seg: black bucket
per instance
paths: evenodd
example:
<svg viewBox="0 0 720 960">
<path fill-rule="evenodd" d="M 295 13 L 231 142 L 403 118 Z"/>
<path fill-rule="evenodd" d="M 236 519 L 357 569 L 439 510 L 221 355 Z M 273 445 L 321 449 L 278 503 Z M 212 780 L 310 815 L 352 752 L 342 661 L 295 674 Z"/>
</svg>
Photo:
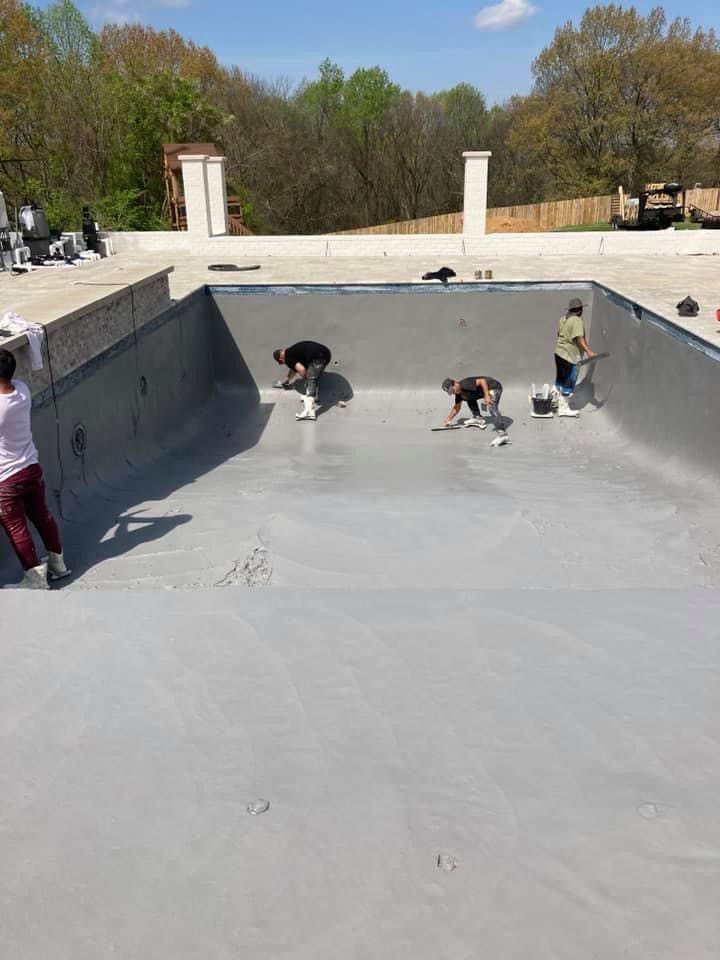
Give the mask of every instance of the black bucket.
<svg viewBox="0 0 720 960">
<path fill-rule="evenodd" d="M 547 415 L 552 413 L 552 398 L 532 397 L 533 413 L 540 415 Z"/>
</svg>

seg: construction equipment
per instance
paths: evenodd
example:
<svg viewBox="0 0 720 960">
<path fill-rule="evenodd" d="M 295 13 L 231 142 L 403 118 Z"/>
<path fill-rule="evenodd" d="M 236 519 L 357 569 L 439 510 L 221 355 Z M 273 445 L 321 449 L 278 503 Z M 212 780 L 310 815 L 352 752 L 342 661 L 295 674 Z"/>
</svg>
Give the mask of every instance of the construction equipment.
<svg viewBox="0 0 720 960">
<path fill-rule="evenodd" d="M 0 194 L 0 270 L 9 270 L 12 265 L 12 243 L 10 233 L 10 229 L 5 200 L 1 191 Z"/>
<path fill-rule="evenodd" d="M 21 232 L 24 245 L 29 248 L 31 257 L 34 262 L 40 262 L 50 256 L 50 230 L 45 212 L 43 208 L 34 203 L 31 203 L 20 207 L 18 228 Z"/>
<path fill-rule="evenodd" d="M 706 211 L 695 205 L 689 206 L 690 220 L 695 223 L 699 223 L 702 229 L 720 229 L 720 210 Z"/>
<path fill-rule="evenodd" d="M 617 230 L 656 230 L 665 229 L 678 222 L 685 222 L 685 188 L 678 182 L 646 184 L 636 200 L 626 200 L 621 187 L 618 191 L 618 200 L 611 204 L 611 227 Z"/>
</svg>

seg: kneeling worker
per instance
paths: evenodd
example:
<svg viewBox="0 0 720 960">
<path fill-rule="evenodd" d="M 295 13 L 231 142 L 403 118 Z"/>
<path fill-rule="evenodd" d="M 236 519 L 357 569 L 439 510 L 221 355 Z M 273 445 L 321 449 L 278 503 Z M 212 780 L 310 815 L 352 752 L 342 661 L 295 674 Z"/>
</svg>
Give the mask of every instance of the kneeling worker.
<svg viewBox="0 0 720 960">
<path fill-rule="evenodd" d="M 505 430 L 503 419 L 499 412 L 499 403 L 503 389 L 502 384 L 491 376 L 466 377 L 460 381 L 450 378 L 445 379 L 442 384 L 442 389 L 453 398 L 454 404 L 444 422 L 444 426 L 449 426 L 461 409 L 463 400 L 467 403 L 473 416 L 465 421 L 465 427 L 477 427 L 484 430 L 487 425 L 478 406 L 479 401 L 486 406 L 498 436 L 491 442 L 496 446 L 510 442 Z"/>
<path fill-rule="evenodd" d="M 272 386 L 282 389 L 286 389 L 290 387 L 292 379 L 297 374 L 306 379 L 306 393 L 303 398 L 304 408 L 303 412 L 295 415 L 297 420 L 317 420 L 317 405 L 318 383 L 320 376 L 331 359 L 331 351 L 327 346 L 313 341 L 301 341 L 287 348 L 275 350 L 273 354 L 275 361 L 280 365 L 286 365 L 290 371 L 285 380 L 276 381 Z"/>
<path fill-rule="evenodd" d="M 65 564 L 58 526 L 46 504 L 43 474 L 31 433 L 31 394 L 26 384 L 13 379 L 16 367 L 14 355 L 5 349 L 0 349 L 0 521 L 25 572 L 23 581 L 18 585 L 23 588 L 48 589 L 48 579 L 59 579 L 70 574 Z M 29 519 L 36 528 L 48 552 L 48 559 L 40 562 L 28 524 Z"/>
</svg>

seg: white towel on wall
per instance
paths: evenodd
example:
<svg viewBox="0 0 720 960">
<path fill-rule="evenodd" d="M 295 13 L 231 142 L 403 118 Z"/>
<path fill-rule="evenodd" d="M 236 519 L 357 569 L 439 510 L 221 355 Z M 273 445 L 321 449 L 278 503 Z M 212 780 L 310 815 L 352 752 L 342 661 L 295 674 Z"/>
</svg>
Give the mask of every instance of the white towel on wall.
<svg viewBox="0 0 720 960">
<path fill-rule="evenodd" d="M 27 336 L 30 353 L 31 367 L 32 371 L 43 369 L 42 342 L 45 331 L 42 325 L 25 320 L 13 311 L 7 311 L 0 321 L 0 327 L 14 334 L 19 334 L 23 333 Z"/>
</svg>

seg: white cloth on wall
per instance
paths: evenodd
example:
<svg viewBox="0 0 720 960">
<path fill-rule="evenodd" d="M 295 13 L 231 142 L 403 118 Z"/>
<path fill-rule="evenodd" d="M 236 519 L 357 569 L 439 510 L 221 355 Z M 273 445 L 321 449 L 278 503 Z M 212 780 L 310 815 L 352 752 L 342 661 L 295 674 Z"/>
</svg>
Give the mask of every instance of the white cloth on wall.
<svg viewBox="0 0 720 960">
<path fill-rule="evenodd" d="M 9 311 L 4 314 L 0 323 L 1 328 L 15 334 L 23 333 L 27 336 L 30 353 L 31 365 L 31 370 L 38 370 L 43 369 L 42 342 L 45 331 L 42 325 L 27 321 L 13 311 Z"/>
</svg>

